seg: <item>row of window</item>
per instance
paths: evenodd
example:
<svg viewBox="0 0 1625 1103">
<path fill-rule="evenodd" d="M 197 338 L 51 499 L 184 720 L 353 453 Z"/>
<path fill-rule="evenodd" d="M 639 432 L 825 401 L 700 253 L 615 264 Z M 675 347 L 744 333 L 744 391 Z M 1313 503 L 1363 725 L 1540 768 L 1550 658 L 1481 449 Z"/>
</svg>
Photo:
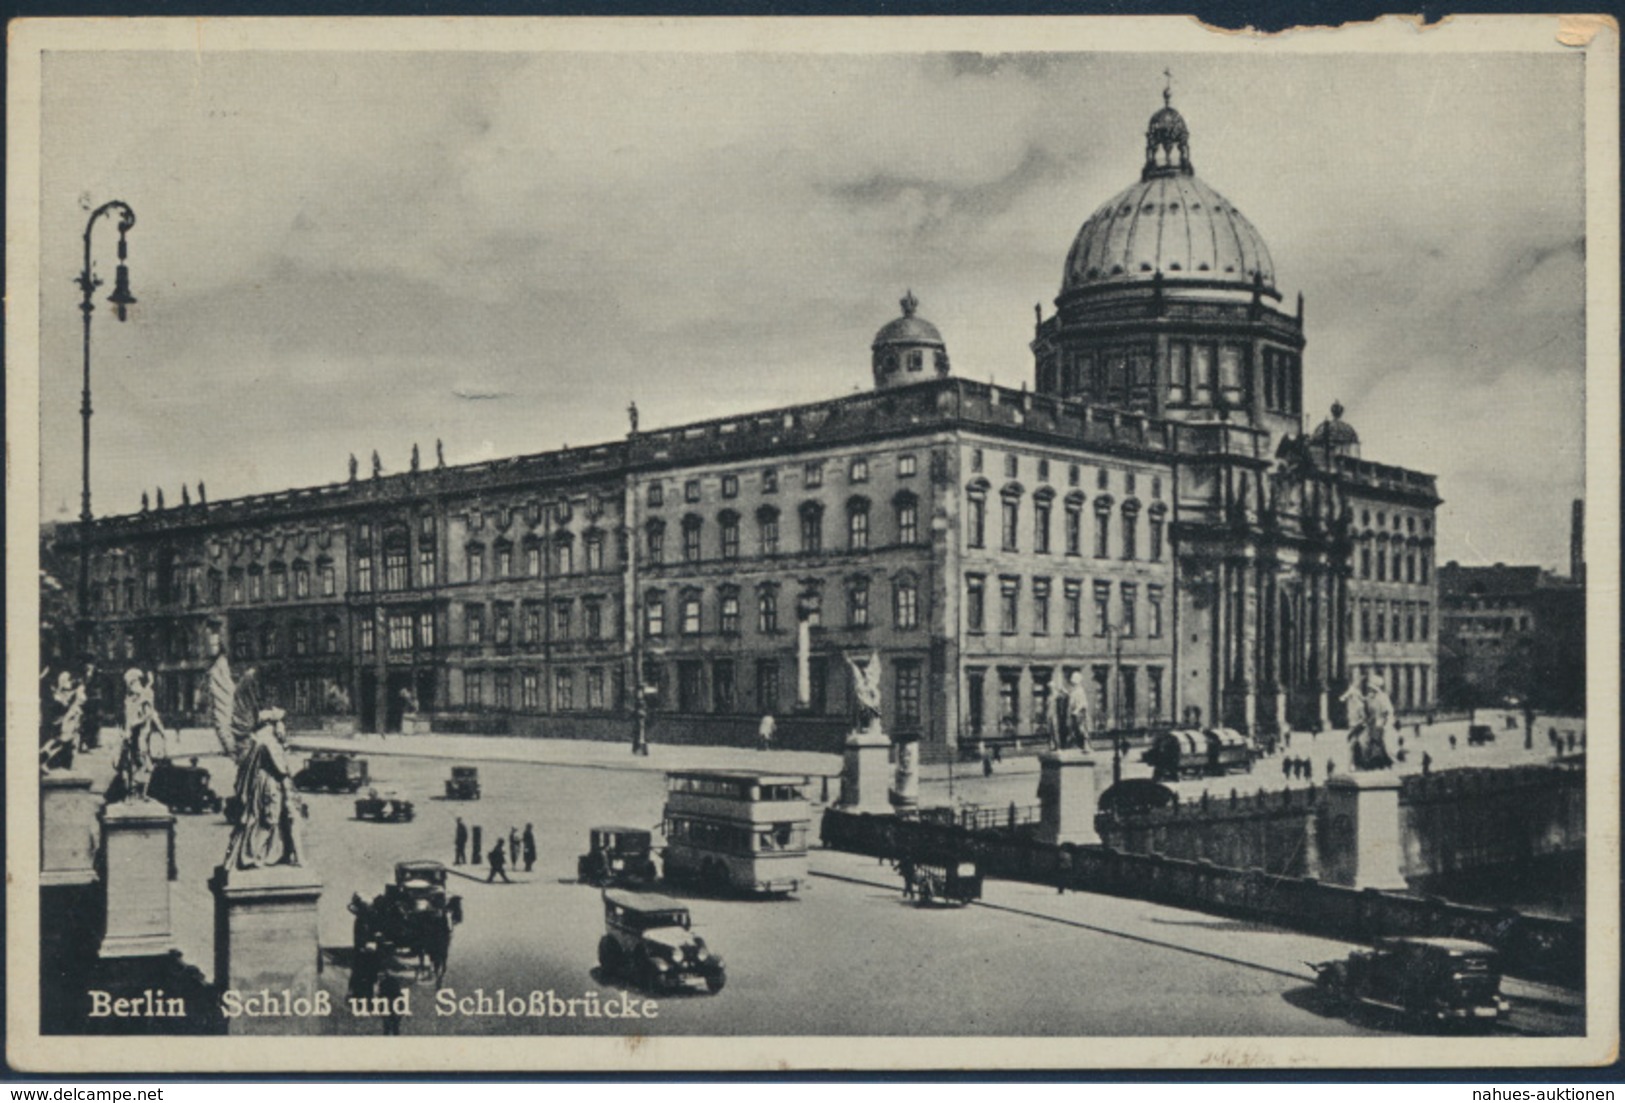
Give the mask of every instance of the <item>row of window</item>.
<svg viewBox="0 0 1625 1103">
<path fill-rule="evenodd" d="M 973 485 L 967 496 L 966 541 L 968 548 L 981 549 L 987 547 L 987 489 Z M 1021 515 L 1020 492 L 1008 489 L 1000 494 L 1000 547 L 1002 551 L 1020 551 Z M 1084 510 L 1082 501 L 1071 497 L 1063 503 L 1062 545 L 1066 556 L 1082 556 L 1084 543 Z M 1119 555 L 1124 561 L 1140 558 L 1139 521 L 1141 506 L 1137 499 L 1127 499 L 1119 508 L 1122 520 L 1119 538 Z M 1041 495 L 1033 500 L 1032 551 L 1036 554 L 1050 554 L 1053 550 L 1053 499 Z M 1092 554 L 1097 558 L 1110 558 L 1113 501 L 1108 495 L 1095 498 Z M 1154 562 L 1163 560 L 1167 508 L 1156 502 L 1147 513 L 1147 559 Z"/>
<path fill-rule="evenodd" d="M 540 602 L 524 602 L 517 606 L 510 602 L 493 603 L 489 611 L 484 604 L 467 604 L 464 608 L 465 642 L 474 646 L 489 642 L 499 645 L 517 643 L 525 645 L 568 641 L 576 637 L 576 598 L 562 597 L 551 601 L 549 620 L 543 621 L 548 606 Z M 601 595 L 581 598 L 580 638 L 589 641 L 616 638 L 619 634 L 614 602 Z"/>
<path fill-rule="evenodd" d="M 1063 697 L 1075 676 L 1082 678 L 1091 695 L 1091 724 L 1097 729 L 1141 727 L 1164 720 L 1164 668 L 1158 664 L 1141 668 L 1132 664 L 1097 664 L 1086 668 L 1039 666 L 966 667 L 965 672 L 965 711 L 963 730 L 967 736 L 1049 734 L 1058 730 L 1056 709 L 1067 707 Z M 1028 683 L 1027 706 L 1031 710 L 1023 714 L 1023 675 Z M 990 673 L 994 691 L 989 694 Z M 1141 698 L 1142 674 L 1144 694 Z"/>
<path fill-rule="evenodd" d="M 1135 582 L 1120 582 L 1117 587 L 1118 601 L 1114 619 L 1112 606 L 1113 584 L 1108 581 L 1094 581 L 1090 589 L 1092 614 L 1087 629 L 1096 637 L 1108 637 L 1114 630 L 1124 638 L 1137 636 L 1141 630 L 1140 585 Z M 998 631 L 1006 636 L 1022 632 L 1022 576 L 1004 575 L 997 577 Z M 1082 579 L 1062 579 L 1059 633 L 1070 638 L 1085 635 L 1084 599 L 1085 584 Z M 1050 635 L 1056 631 L 1052 618 L 1053 580 L 1045 576 L 1031 579 L 1028 630 L 1034 635 Z M 989 579 L 985 574 L 966 575 L 965 630 L 973 634 L 988 632 L 987 613 Z M 1148 638 L 1162 638 L 1164 631 L 1164 587 L 1156 584 L 1145 585 L 1144 631 Z"/>
<path fill-rule="evenodd" d="M 871 549 L 871 505 L 867 498 L 853 497 L 846 505 L 845 548 L 855 551 Z M 799 508 L 799 551 L 805 555 L 824 551 L 824 505 L 817 501 L 806 501 Z M 895 544 L 908 545 L 919 542 L 919 514 L 917 498 L 905 492 L 893 500 L 893 537 Z M 756 512 L 755 553 L 766 558 L 782 552 L 780 514 L 775 507 L 764 507 Z M 714 549 L 717 558 L 730 561 L 741 557 L 741 516 L 733 511 L 724 511 L 717 517 L 717 539 Z M 681 519 L 681 561 L 695 564 L 706 558 L 704 519 L 692 513 Z M 658 566 L 666 561 L 666 522 L 655 518 L 645 525 L 645 547 L 648 564 Z"/>
<path fill-rule="evenodd" d="M 465 548 L 467 580 L 471 582 L 483 581 L 488 577 L 487 566 L 489 561 L 491 579 L 506 579 L 520 577 L 538 578 L 543 575 L 545 543 L 535 538 L 528 538 L 519 546 L 517 558 L 515 546 L 509 542 L 497 542 L 488 549 L 483 543 L 471 543 Z M 556 534 L 553 539 L 551 552 L 546 561 L 547 572 L 555 576 L 572 574 L 577 568 L 573 539 L 569 534 Z M 589 573 L 601 572 L 605 568 L 603 532 L 591 531 L 583 536 L 582 568 Z"/>
<path fill-rule="evenodd" d="M 814 460 L 802 464 L 803 485 L 809 489 L 824 486 L 826 468 L 830 461 Z M 846 460 L 846 475 L 849 483 L 860 484 L 868 482 L 870 477 L 870 462 L 867 456 L 856 456 Z M 779 468 L 775 466 L 761 468 L 759 475 L 760 493 L 773 494 L 779 491 Z M 691 504 L 702 501 L 702 480 L 692 476 L 683 481 L 683 500 Z M 911 452 L 898 455 L 898 477 L 908 478 L 915 476 L 918 470 L 917 456 Z M 648 484 L 646 492 L 647 505 L 653 508 L 659 508 L 665 505 L 665 487 L 662 482 L 654 481 Z M 740 477 L 736 472 L 721 476 L 721 496 L 725 499 L 737 498 L 740 491 Z"/>
<path fill-rule="evenodd" d="M 791 703 L 784 694 L 780 659 L 760 658 L 754 661 L 754 693 L 747 699 L 739 682 L 738 663 L 729 657 L 710 660 L 678 660 L 672 664 L 675 674 L 675 696 L 666 682 L 666 668 L 657 663 L 644 663 L 644 682 L 654 689 L 655 708 L 673 708 L 682 713 L 779 713 Z M 923 665 L 919 659 L 901 658 L 890 661 L 892 691 L 882 713 L 887 729 L 895 731 L 916 728 L 922 721 L 924 685 Z M 816 715 L 827 714 L 829 703 L 829 670 L 827 657 L 815 655 L 809 665 L 810 681 L 809 710 Z"/>
<path fill-rule="evenodd" d="M 600 711 L 616 707 L 623 695 L 623 679 L 619 669 L 594 666 L 579 671 L 569 668 L 552 669 L 551 702 L 544 702 L 542 673 L 529 669 L 465 670 L 462 682 L 463 690 L 462 707 L 470 709 L 491 708 L 502 711 L 514 711 L 516 689 L 518 694 L 517 709 L 526 712 Z"/>
<path fill-rule="evenodd" d="M 1015 453 L 1004 453 L 1002 463 L 1004 479 L 1015 480 L 1020 479 L 1022 468 L 1021 457 Z M 985 474 L 986 457 L 983 448 L 974 448 L 970 454 L 970 470 L 973 475 Z M 1133 471 L 1122 471 L 1123 493 L 1127 498 L 1138 494 L 1138 473 Z M 1051 460 L 1039 456 L 1035 469 L 1037 483 L 1046 484 L 1051 481 Z M 1083 481 L 1081 464 L 1070 463 L 1067 470 L 1067 483 L 1070 488 L 1081 488 Z M 1098 491 L 1105 492 L 1111 490 L 1111 471 L 1103 467 L 1096 470 L 1095 486 Z M 1164 491 L 1161 476 L 1152 476 L 1149 480 L 1150 497 L 1154 500 L 1161 500 Z"/>
<path fill-rule="evenodd" d="M 97 584 L 92 605 L 101 613 L 136 611 L 176 601 L 188 606 L 232 604 L 270 600 L 307 599 L 316 594 L 327 598 L 337 594 L 337 573 L 333 561 L 322 558 L 314 566 L 301 560 L 290 565 L 275 561 L 265 569 L 256 564 L 223 572 L 194 565 L 179 568 L 172 580 L 172 586 L 165 588 L 157 568 L 149 568 L 140 579 L 126 578 Z"/>
<path fill-rule="evenodd" d="M 677 632 L 683 636 L 698 636 L 712 631 L 729 637 L 742 634 L 742 591 L 738 585 L 728 584 L 718 587 L 709 617 L 704 591 L 688 587 L 677 593 Z M 921 603 L 918 581 L 912 574 L 901 574 L 890 581 L 890 607 L 892 628 L 911 631 L 921 623 Z M 857 575 L 845 581 L 845 625 L 850 628 L 868 628 L 876 622 L 873 606 L 875 588 L 867 576 Z M 763 582 L 754 587 L 754 621 L 757 634 L 769 635 L 781 632 L 781 588 L 778 582 Z M 644 597 L 644 631 L 647 638 L 662 638 L 667 632 L 667 594 L 661 590 L 650 590 Z M 815 626 L 822 623 L 822 593 L 807 589 L 798 596 L 796 616 Z"/>
<path fill-rule="evenodd" d="M 1396 511 L 1391 518 L 1393 531 L 1398 532 L 1402 529 L 1409 535 L 1416 535 L 1419 524 L 1422 535 L 1431 535 L 1432 523 L 1431 518 L 1425 516 L 1419 517 L 1412 514 L 1402 514 Z M 1375 526 L 1378 530 L 1389 528 L 1390 516 L 1386 511 L 1376 511 L 1375 516 Z M 1373 514 L 1369 508 L 1361 510 L 1361 528 L 1370 530 L 1373 526 Z"/>
<path fill-rule="evenodd" d="M 1350 637 L 1361 642 L 1405 642 L 1426 641 L 1431 638 L 1431 605 L 1426 602 L 1408 602 L 1360 599 L 1357 629 Z"/>
<path fill-rule="evenodd" d="M 1368 580 L 1426 584 L 1431 581 L 1432 548 L 1394 546 L 1391 550 L 1387 541 L 1380 537 L 1374 542 L 1368 538 L 1362 540 L 1359 552 L 1359 577 Z"/>
</svg>

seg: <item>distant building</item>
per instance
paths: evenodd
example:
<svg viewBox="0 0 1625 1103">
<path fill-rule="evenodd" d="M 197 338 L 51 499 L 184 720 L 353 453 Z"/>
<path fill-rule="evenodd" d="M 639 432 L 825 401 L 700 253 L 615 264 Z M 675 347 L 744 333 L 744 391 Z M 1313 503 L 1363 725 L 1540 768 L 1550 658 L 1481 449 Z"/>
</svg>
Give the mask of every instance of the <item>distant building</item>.
<svg viewBox="0 0 1625 1103">
<path fill-rule="evenodd" d="M 360 475 L 330 485 L 101 519 L 92 526 L 96 646 L 107 661 L 155 667 L 162 707 L 171 713 L 201 710 L 206 621 L 225 621 L 230 652 L 298 717 L 350 698 L 364 727 L 396 727 L 406 689 L 441 728 L 480 726 L 524 733 L 624 739 L 641 685 L 650 687 L 654 738 L 748 742 L 762 712 L 788 717 L 781 742 L 834 748 L 853 712 L 845 660 L 880 656 L 886 730 L 939 758 L 995 737 L 1045 738 L 1059 690 L 1076 676 L 1092 691 L 1097 727 L 1142 727 L 1191 719 L 1259 731 L 1342 722 L 1336 699 L 1353 678 L 1381 673 L 1401 710 L 1431 707 L 1436 694 L 1433 476 L 1366 460 L 1340 406 L 1307 434 L 1302 409 L 1303 306 L 1285 313 L 1265 243 L 1233 206 L 1194 175 L 1185 120 L 1167 104 L 1152 118 L 1141 178 L 1085 222 L 1072 245 L 1055 314 L 1036 323 L 1034 390 L 993 387 L 953 376 L 947 343 L 910 294 L 869 346 L 874 392 L 655 431 L 632 430 L 623 441 L 468 465 Z"/>
<path fill-rule="evenodd" d="M 1439 643 L 1441 704 L 1466 707 L 1502 704 L 1508 697 L 1528 702 L 1543 711 L 1582 715 L 1585 710 L 1586 619 L 1584 583 L 1572 578 L 1564 578 L 1535 566 L 1463 567 L 1452 561 L 1439 569 L 1440 598 L 1443 615 Z"/>
</svg>

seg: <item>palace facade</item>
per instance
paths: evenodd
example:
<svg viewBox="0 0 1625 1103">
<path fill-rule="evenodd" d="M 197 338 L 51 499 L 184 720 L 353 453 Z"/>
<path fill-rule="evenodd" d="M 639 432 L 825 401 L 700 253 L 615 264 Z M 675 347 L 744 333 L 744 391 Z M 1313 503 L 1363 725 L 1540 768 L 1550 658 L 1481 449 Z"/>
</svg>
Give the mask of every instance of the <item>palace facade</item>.
<svg viewBox="0 0 1625 1103">
<path fill-rule="evenodd" d="M 209 622 L 222 622 L 235 666 L 249 667 L 296 718 L 352 709 L 365 729 L 393 729 L 413 703 L 440 728 L 626 739 L 640 686 L 645 686 L 654 737 L 742 742 L 769 711 L 803 744 L 834 748 L 851 715 L 849 660 L 881 662 L 885 729 L 937 759 L 991 737 L 1044 737 L 1058 692 L 1076 676 L 1092 689 L 1099 729 L 1216 722 L 1257 732 L 1335 724 L 1349 681 L 1380 672 L 1401 710 L 1426 709 L 1436 699 L 1434 477 L 1366 459 L 1342 410 L 1304 431 L 1304 303 L 1283 310 L 1269 251 L 1251 223 L 1193 173 L 1186 122 L 1167 104 L 1152 117 L 1140 179 L 1089 217 L 1074 239 L 1053 313 L 1035 324 L 1035 387 L 1011 390 L 953 376 L 947 344 L 911 294 L 871 343 L 872 392 L 650 432 L 633 427 L 624 440 L 470 465 L 426 465 L 322 486 L 103 518 L 91 526 L 94 645 L 104 669 L 152 667 L 166 716 L 201 713 Z M 71 563 L 79 529 L 63 526 L 58 549 Z"/>
</svg>

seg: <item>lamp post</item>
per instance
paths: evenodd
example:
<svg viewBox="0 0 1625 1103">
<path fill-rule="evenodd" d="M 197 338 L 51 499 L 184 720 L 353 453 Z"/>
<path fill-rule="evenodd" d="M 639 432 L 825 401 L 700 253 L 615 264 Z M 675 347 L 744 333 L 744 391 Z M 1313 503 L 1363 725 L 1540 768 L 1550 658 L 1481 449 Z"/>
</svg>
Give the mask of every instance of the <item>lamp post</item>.
<svg viewBox="0 0 1625 1103">
<path fill-rule="evenodd" d="M 91 256 L 92 233 L 99 218 L 117 213 L 119 238 L 115 288 L 108 301 L 114 304 L 116 316 L 122 323 L 127 317 L 127 308 L 136 302 L 129 288 L 126 235 L 136 222 L 133 210 L 122 201 L 114 200 L 104 204 L 91 213 L 84 232 L 84 266 L 77 280 L 83 294 L 80 306 L 83 319 L 82 466 L 82 500 L 79 537 L 78 623 L 77 642 L 81 652 L 88 649 L 90 620 L 89 597 L 89 530 L 92 519 L 90 469 L 90 427 L 92 411 L 90 381 L 91 320 L 94 309 L 93 294 L 104 282 L 94 275 Z"/>
</svg>

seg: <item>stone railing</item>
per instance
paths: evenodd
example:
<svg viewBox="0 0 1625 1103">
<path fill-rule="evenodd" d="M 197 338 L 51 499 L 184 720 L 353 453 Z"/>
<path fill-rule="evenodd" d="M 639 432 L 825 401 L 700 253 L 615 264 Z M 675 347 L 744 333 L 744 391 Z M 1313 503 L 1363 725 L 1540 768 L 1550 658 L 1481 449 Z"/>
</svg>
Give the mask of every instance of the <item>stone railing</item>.
<svg viewBox="0 0 1625 1103">
<path fill-rule="evenodd" d="M 1522 914 L 1512 910 L 1475 907 L 1400 893 L 1331 885 L 1312 878 L 1283 876 L 1155 855 L 1128 854 L 1105 846 L 1056 845 L 994 831 L 971 831 L 956 826 L 829 809 L 823 815 L 821 835 L 825 847 L 883 858 L 946 853 L 979 863 L 983 876 L 1138 899 L 1267 922 L 1294 929 L 1361 942 L 1394 935 L 1450 936 L 1480 941 L 1498 949 L 1508 974 L 1570 985 L 1583 984 L 1585 960 L 1584 923 Z"/>
</svg>

